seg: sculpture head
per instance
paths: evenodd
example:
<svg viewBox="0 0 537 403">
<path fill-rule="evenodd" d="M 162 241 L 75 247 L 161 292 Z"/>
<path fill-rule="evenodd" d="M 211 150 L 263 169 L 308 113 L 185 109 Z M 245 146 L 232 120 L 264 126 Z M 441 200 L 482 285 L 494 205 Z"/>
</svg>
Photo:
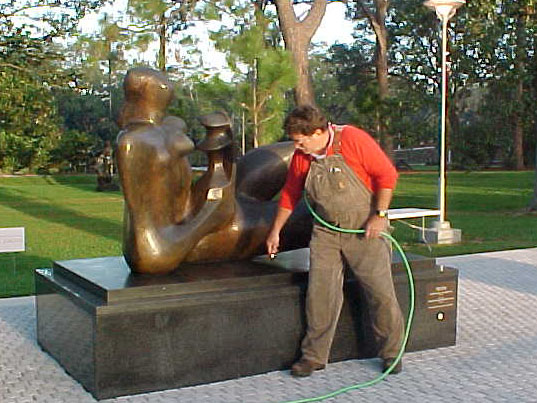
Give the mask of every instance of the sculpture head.
<svg viewBox="0 0 537 403">
<path fill-rule="evenodd" d="M 199 118 L 200 123 L 207 129 L 207 136 L 196 146 L 198 150 L 207 151 L 215 151 L 223 149 L 229 146 L 233 143 L 231 127 L 231 122 L 228 116 L 225 112 L 213 112 L 213 113 L 205 115 Z"/>
<path fill-rule="evenodd" d="M 125 102 L 122 108 L 118 122 L 121 128 L 130 123 L 137 122 L 160 123 L 164 117 L 167 106 L 169 105 L 173 98 L 173 85 L 164 74 L 159 71 L 144 67 L 136 67 L 128 71 L 123 84 L 125 96 Z"/>
</svg>

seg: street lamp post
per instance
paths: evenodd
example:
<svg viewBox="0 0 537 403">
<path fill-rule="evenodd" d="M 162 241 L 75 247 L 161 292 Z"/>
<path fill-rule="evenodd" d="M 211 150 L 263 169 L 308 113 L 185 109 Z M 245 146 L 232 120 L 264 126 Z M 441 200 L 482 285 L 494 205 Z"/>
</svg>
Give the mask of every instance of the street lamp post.
<svg viewBox="0 0 537 403">
<path fill-rule="evenodd" d="M 429 231 L 433 243 L 453 243 L 460 242 L 461 234 L 460 230 L 451 229 L 448 221 L 446 221 L 446 136 L 447 114 L 447 26 L 450 19 L 454 16 L 457 9 L 467 2 L 464 0 L 428 0 L 424 2 L 425 6 L 435 11 L 442 25 L 442 62 L 441 69 L 442 73 L 441 106 L 441 121 L 439 146 L 440 150 L 440 166 L 439 189 L 439 203 L 440 217 L 433 231 Z"/>
</svg>

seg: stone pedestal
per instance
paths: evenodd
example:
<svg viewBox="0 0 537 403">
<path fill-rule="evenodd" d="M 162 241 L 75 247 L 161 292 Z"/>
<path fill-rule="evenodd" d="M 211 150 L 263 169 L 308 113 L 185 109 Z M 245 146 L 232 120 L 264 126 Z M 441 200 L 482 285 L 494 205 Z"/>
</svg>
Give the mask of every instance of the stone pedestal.
<svg viewBox="0 0 537 403">
<path fill-rule="evenodd" d="M 448 221 L 439 222 L 441 221 L 434 221 L 430 228 L 426 228 L 423 233 L 424 242 L 431 244 L 451 244 L 460 243 L 462 239 L 462 231 L 459 229 L 450 228 L 452 227 Z"/>
<path fill-rule="evenodd" d="M 280 254 L 272 263 L 263 258 L 254 261 L 183 266 L 174 274 L 160 277 L 131 274 L 122 257 L 113 257 L 55 262 L 53 268 L 36 270 L 37 332 L 39 345 L 51 355 L 77 380 L 98 399 L 212 382 L 288 368 L 300 353 L 300 342 L 305 332 L 304 301 L 307 278 L 308 248 Z M 456 338 L 457 290 L 458 274 L 455 269 L 435 265 L 433 260 L 415 256 L 412 261 L 416 287 L 416 312 L 407 351 L 454 345 Z M 375 356 L 376 349 L 362 292 L 354 279 L 348 278 L 345 283 L 346 300 L 339 323 L 331 354 L 331 361 Z M 404 313 L 408 310 L 408 283 L 401 262 L 394 260 L 393 271 L 398 297 Z"/>
</svg>

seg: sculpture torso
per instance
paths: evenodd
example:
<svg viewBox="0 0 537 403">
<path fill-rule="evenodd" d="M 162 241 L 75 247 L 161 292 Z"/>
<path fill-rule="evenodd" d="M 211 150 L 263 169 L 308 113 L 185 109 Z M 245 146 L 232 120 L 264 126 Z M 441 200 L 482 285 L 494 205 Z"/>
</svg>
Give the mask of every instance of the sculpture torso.
<svg viewBox="0 0 537 403">
<path fill-rule="evenodd" d="M 174 117 L 157 118 L 164 115 L 158 97 L 147 93 L 148 86 L 158 91 L 169 88 L 161 73 L 138 67 L 127 74 L 125 81 L 127 103 L 123 110 L 123 131 L 118 135 L 116 158 L 125 200 L 124 235 L 123 247 L 125 259 L 134 273 L 164 274 L 177 269 L 182 261 L 196 262 L 241 259 L 263 253 L 265 240 L 277 207 L 276 202 L 272 200 L 284 184 L 289 159 L 293 151 L 292 143 L 271 145 L 243 156 L 236 166 L 233 155 L 229 118 L 224 114 L 215 113 L 201 118 L 208 131 L 207 138 L 197 146 L 208 154 L 209 162 L 208 171 L 192 186 L 192 175 L 187 156 L 195 147 L 186 134 L 186 125 L 181 119 Z M 292 216 L 282 234 L 283 249 L 307 246 L 312 222 L 303 211 Z M 144 95 L 150 100 L 144 104 Z"/>
</svg>

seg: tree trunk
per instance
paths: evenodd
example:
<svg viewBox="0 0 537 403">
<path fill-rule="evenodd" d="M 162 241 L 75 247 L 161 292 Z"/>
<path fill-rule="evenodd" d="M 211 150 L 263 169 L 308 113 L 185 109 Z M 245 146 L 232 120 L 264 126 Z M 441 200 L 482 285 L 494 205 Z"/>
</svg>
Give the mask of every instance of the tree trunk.
<svg viewBox="0 0 537 403">
<path fill-rule="evenodd" d="M 528 208 L 529 211 L 537 211 L 537 142 L 535 148 L 535 156 L 534 160 L 535 166 L 534 165 L 535 173 L 534 188 L 532 197 L 529 203 Z M 537 71 L 534 70 L 532 82 L 532 89 L 534 100 L 537 95 Z M 534 135 L 537 139 L 537 113 L 534 107 L 534 123 L 533 125 Z"/>
<path fill-rule="evenodd" d="M 309 42 L 305 43 L 303 41 L 299 42 L 298 41 L 287 48 L 291 51 L 295 68 L 297 72 L 297 83 L 295 89 L 295 100 L 297 105 L 309 104 L 314 106 L 315 102 L 315 97 L 309 70 L 308 48 Z"/>
<path fill-rule="evenodd" d="M 108 85 L 109 101 L 108 106 L 109 106 L 108 110 L 109 114 L 108 118 L 109 122 L 108 121 L 109 131 L 108 129 L 109 138 L 112 139 L 113 137 L 113 121 L 114 123 L 113 115 L 112 84 L 112 75 L 113 67 L 112 63 L 113 63 L 111 55 L 111 52 L 109 52 L 108 65 Z"/>
<path fill-rule="evenodd" d="M 513 148 L 514 166 L 516 170 L 524 170 L 523 141 L 524 133 L 523 129 L 522 114 L 520 110 L 516 110 L 514 117 L 513 140 Z M 517 107 L 521 108 L 523 103 L 523 88 L 522 77 L 519 77 L 520 81 L 517 85 L 516 92 Z"/>
<path fill-rule="evenodd" d="M 532 198 L 528 206 L 528 210 L 531 211 L 537 211 L 537 146 L 536 144 L 535 157 L 535 172 L 534 189 Z"/>
<path fill-rule="evenodd" d="M 359 1 L 359 6 L 367 18 L 376 35 L 375 65 L 379 99 L 382 112 L 378 114 L 376 125 L 381 145 L 386 154 L 393 160 L 393 136 L 389 134 L 386 126 L 384 112 L 383 104 L 389 96 L 388 69 L 388 34 L 385 21 L 389 4 L 389 0 L 375 0 L 375 13 L 370 11 L 363 1 Z"/>
<path fill-rule="evenodd" d="M 259 144 L 259 122 L 258 124 L 259 110 L 257 100 L 257 95 L 258 73 L 258 60 L 256 57 L 254 60 L 253 72 L 252 70 L 253 76 L 252 95 L 253 103 L 252 107 L 254 128 L 253 143 L 253 148 L 258 148 Z"/>
<path fill-rule="evenodd" d="M 515 63 L 515 67 L 517 74 L 518 83 L 517 84 L 515 96 L 517 108 L 513 117 L 514 124 L 513 133 L 513 151 L 514 165 L 516 170 L 524 170 L 523 141 L 524 132 L 523 127 L 522 111 L 521 110 L 523 104 L 524 88 L 523 82 L 525 74 L 525 59 L 526 45 L 525 18 L 522 14 L 521 17 L 517 20 L 516 33 L 517 53 Z"/>
<path fill-rule="evenodd" d="M 298 21 L 291 0 L 275 0 L 280 25 L 286 48 L 291 52 L 298 78 L 295 90 L 295 100 L 297 105 L 310 104 L 315 104 L 315 98 L 309 70 L 309 65 L 308 52 L 311 39 L 319 26 L 326 10 L 326 0 L 314 0 L 313 4 L 306 18 L 302 21 Z"/>
<path fill-rule="evenodd" d="M 166 71 L 166 33 L 167 23 L 166 18 L 164 13 L 159 16 L 159 46 L 158 63 L 158 69 L 164 72 Z"/>
<path fill-rule="evenodd" d="M 375 0 L 376 10 L 375 17 L 378 27 L 375 31 L 376 37 L 376 75 L 378 83 L 379 97 L 381 104 L 385 102 L 389 95 L 388 76 L 388 58 L 387 54 L 388 44 L 388 35 L 385 22 L 388 6 L 388 0 Z M 381 145 L 388 156 L 393 160 L 393 137 L 388 132 L 383 115 L 381 112 L 378 126 Z"/>
<path fill-rule="evenodd" d="M 112 57 L 113 59 L 112 50 L 112 43 L 109 39 L 106 42 L 107 49 L 108 63 L 108 93 L 109 97 L 108 108 L 108 114 L 109 112 L 108 121 L 109 119 L 108 126 L 109 126 L 108 133 L 110 139 L 113 138 L 113 115 L 112 84 L 113 64 Z"/>
</svg>

